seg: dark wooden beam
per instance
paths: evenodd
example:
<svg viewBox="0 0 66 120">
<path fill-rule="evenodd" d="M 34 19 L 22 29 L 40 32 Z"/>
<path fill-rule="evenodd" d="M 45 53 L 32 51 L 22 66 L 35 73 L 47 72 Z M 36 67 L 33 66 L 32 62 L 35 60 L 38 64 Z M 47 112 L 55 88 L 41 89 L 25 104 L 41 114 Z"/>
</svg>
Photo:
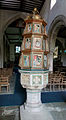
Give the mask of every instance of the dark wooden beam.
<svg viewBox="0 0 66 120">
<path fill-rule="evenodd" d="M 28 3 L 33 4 L 41 4 L 43 2 L 38 0 L 37 1 L 35 0 L 23 0 L 23 3 L 30 4 Z"/>
<path fill-rule="evenodd" d="M 17 7 L 15 8 L 19 7 L 18 3 L 17 5 L 8 4 L 4 4 L 4 3 L 0 6 L 9 7 Z"/>
<path fill-rule="evenodd" d="M 19 39 L 7 39 L 10 41 L 15 41 L 15 40 L 19 41 Z M 21 38 L 20 40 L 22 40 Z"/>
<path fill-rule="evenodd" d="M 16 45 L 23 43 L 21 42 L 10 42 L 10 44 L 18 44 Z"/>
<path fill-rule="evenodd" d="M 28 7 L 30 9 L 31 8 L 33 8 L 38 7 L 36 8 L 40 7 L 40 5 L 34 4 L 32 6 L 32 3 L 29 7 L 29 4 L 23 4 L 23 7 L 21 8 Z"/>
<path fill-rule="evenodd" d="M 1 3 L 20 3 L 20 0 L 0 0 Z"/>
<path fill-rule="evenodd" d="M 44 4 L 45 0 L 43 0 L 41 5 L 40 8 L 40 12 Z"/>
<path fill-rule="evenodd" d="M 17 11 L 22 11 L 20 9 L 16 7 L 15 9 L 15 7 L 5 6 L 1 5 L 0 9 L 8 10 Z"/>
<path fill-rule="evenodd" d="M 10 40 L 10 43 L 22 43 L 22 40 L 18 41 L 19 40 L 14 41 L 16 40 Z"/>
<path fill-rule="evenodd" d="M 41 9 L 45 1 L 46 0 L 0 0 L 0 9 L 11 10 L 24 12 L 31 13 L 34 8 L 36 7 L 38 9 L 39 13 Z"/>
<path fill-rule="evenodd" d="M 2 4 L 9 5 L 20 5 L 20 3 L 16 3 L 8 2 L 2 2 L 0 1 L 1 4 L 4 5 Z"/>
<path fill-rule="evenodd" d="M 18 33 L 8 33 L 6 32 L 7 35 L 21 35 Z"/>
</svg>

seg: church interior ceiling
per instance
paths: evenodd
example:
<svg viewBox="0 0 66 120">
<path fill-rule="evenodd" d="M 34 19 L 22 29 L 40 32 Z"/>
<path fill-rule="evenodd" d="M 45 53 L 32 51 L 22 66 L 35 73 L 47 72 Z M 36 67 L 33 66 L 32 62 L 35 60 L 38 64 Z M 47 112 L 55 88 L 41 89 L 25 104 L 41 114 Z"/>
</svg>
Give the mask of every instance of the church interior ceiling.
<svg viewBox="0 0 66 120">
<path fill-rule="evenodd" d="M 31 13 L 35 7 L 37 8 L 40 13 L 40 11 L 41 9 L 45 1 L 46 0 L 0 0 L 0 9 L 12 10 L 24 12 Z"/>
</svg>

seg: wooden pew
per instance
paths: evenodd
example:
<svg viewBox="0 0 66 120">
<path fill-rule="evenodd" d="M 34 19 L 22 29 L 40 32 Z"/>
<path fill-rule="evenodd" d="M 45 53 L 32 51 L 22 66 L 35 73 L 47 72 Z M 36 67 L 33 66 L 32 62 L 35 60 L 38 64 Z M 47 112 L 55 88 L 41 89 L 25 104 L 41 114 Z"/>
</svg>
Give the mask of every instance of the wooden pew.
<svg viewBox="0 0 66 120">
<path fill-rule="evenodd" d="M 63 76 L 62 79 L 61 84 L 62 90 L 66 89 L 66 76 Z"/>
<path fill-rule="evenodd" d="M 9 85 L 9 81 L 8 77 L 1 76 L 0 78 L 0 92 L 2 92 L 2 89 L 1 89 L 4 85 L 5 88 L 6 85 L 7 89 L 7 93 L 9 88 L 10 83 Z"/>
</svg>

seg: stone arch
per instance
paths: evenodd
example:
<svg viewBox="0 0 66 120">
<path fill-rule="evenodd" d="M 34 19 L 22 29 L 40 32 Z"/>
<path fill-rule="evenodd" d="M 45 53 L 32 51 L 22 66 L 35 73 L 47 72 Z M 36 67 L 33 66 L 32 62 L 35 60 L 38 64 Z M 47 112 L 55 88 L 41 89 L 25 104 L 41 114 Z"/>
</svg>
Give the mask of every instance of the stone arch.
<svg viewBox="0 0 66 120">
<path fill-rule="evenodd" d="M 2 33 L 4 34 L 4 32 L 8 26 L 9 25 L 16 20 L 20 18 L 22 18 L 24 20 L 26 18 L 26 14 L 28 13 L 20 13 L 16 14 L 15 16 L 15 14 L 10 18 L 7 19 L 7 21 L 3 27 L 2 31 L 3 29 Z"/>
<path fill-rule="evenodd" d="M 52 22 L 49 28 L 48 34 L 49 38 L 49 42 L 50 50 L 51 52 L 51 47 L 52 45 L 52 50 L 53 50 L 55 43 L 54 45 L 56 38 L 56 37 L 60 28 L 63 26 L 66 26 L 66 17 L 62 15 L 58 16 L 52 21 Z"/>
<path fill-rule="evenodd" d="M 49 60 L 49 70 L 52 71 L 53 71 L 53 50 L 54 52 L 56 38 L 59 30 L 62 26 L 66 26 L 66 17 L 62 15 L 60 15 L 56 17 L 52 22 L 49 28 L 48 32 L 48 36 L 49 46 L 50 52 L 49 57 L 50 55 Z M 51 61 L 52 61 L 52 62 L 51 63 Z"/>
<path fill-rule="evenodd" d="M 1 55 L 0 54 L 1 59 L 0 64 L 0 68 L 3 68 L 4 60 L 4 54 L 3 41 L 4 43 L 3 39 L 4 33 L 6 29 L 11 23 L 20 18 L 22 18 L 24 20 L 28 14 L 28 13 L 21 12 L 15 13 L 13 11 L 13 15 L 12 13 L 10 17 L 9 13 L 7 17 L 6 16 L 4 22 L 1 29 L 1 43 L 2 45 L 0 47 L 1 51 L 0 49 Z"/>
</svg>

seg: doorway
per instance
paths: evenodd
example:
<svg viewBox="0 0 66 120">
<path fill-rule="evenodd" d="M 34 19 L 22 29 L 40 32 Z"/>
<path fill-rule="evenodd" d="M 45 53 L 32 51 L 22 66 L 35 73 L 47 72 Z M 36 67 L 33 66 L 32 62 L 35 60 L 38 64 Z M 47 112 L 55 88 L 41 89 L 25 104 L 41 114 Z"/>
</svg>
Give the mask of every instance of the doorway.
<svg viewBox="0 0 66 120">
<path fill-rule="evenodd" d="M 4 67 L 11 67 L 13 65 L 18 65 L 19 61 L 20 51 L 21 44 L 23 39 L 22 36 L 22 35 L 24 28 L 24 20 L 20 18 L 10 24 L 7 28 L 4 33 Z"/>
<path fill-rule="evenodd" d="M 55 44 L 55 48 L 58 48 L 56 49 L 55 50 L 55 55 L 53 57 L 53 71 L 60 71 L 61 73 L 61 71 L 65 72 L 66 70 L 66 27 L 62 26 L 59 30 L 57 36 Z"/>
</svg>

